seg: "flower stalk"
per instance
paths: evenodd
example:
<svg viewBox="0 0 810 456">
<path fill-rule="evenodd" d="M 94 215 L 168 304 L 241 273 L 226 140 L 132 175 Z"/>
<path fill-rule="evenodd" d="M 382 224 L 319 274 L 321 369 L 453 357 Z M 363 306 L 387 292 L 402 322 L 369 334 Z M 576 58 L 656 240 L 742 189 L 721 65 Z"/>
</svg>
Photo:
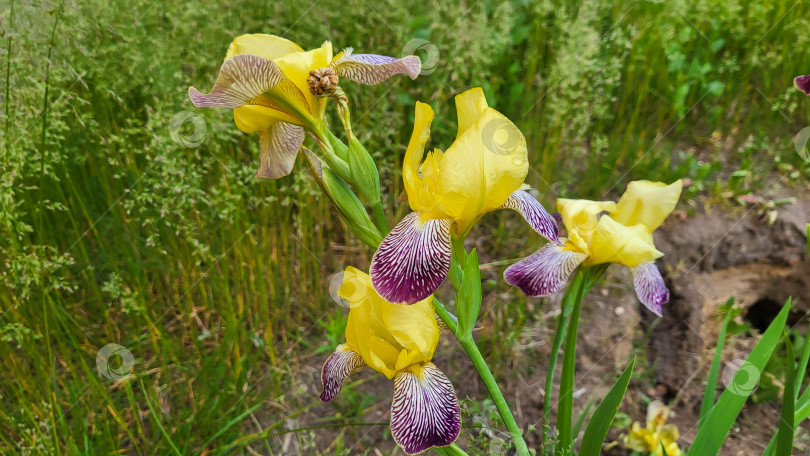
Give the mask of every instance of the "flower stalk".
<svg viewBox="0 0 810 456">
<path fill-rule="evenodd" d="M 454 333 L 467 354 L 485 385 L 512 439 L 519 456 L 526 456 L 530 455 L 528 448 L 523 437 L 522 432 L 515 419 L 496 381 L 480 351 L 472 337 L 466 337 L 458 334 L 459 325 L 452 316 L 438 300 L 434 298 L 434 307 L 437 314 L 447 327 Z"/>
<path fill-rule="evenodd" d="M 556 424 L 559 432 L 559 441 L 563 448 L 571 448 L 576 437 L 572 433 L 573 405 L 573 398 L 577 334 L 582 301 L 606 270 L 606 266 L 601 266 L 580 268 L 572 281 L 563 298 L 562 304 L 563 308 L 556 336 L 557 341 L 565 340 L 562 369 L 560 381 Z M 544 409 L 544 415 L 548 420 L 550 413 L 550 407 L 553 381 L 557 358 L 557 354 L 555 349 L 549 364 L 546 382 L 546 393 Z M 560 348 L 556 342 L 554 348 Z"/>
</svg>

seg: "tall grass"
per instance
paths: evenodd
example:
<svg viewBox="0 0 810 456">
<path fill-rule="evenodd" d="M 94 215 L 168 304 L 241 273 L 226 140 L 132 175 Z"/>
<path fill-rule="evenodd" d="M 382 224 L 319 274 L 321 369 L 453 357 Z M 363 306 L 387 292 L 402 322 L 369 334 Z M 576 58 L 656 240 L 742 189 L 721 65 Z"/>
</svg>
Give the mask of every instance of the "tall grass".
<svg viewBox="0 0 810 456">
<path fill-rule="evenodd" d="M 809 166 L 794 153 L 790 137 L 810 122 L 806 102 L 791 87 L 791 76 L 808 73 L 809 4 L 771 1 L 635 2 L 578 1 L 434 3 L 384 1 L 261 2 L 67 1 L 32 3 L 15 0 L 0 6 L 1 154 L 0 186 L 0 452 L 12 454 L 197 454 L 230 444 L 246 434 L 281 429 L 285 419 L 315 401 L 314 385 L 299 385 L 300 367 L 321 364 L 316 352 L 340 324 L 342 312 L 328 297 L 327 277 L 348 264 L 364 267 L 368 259 L 330 210 L 304 171 L 277 181 L 255 180 L 258 137 L 238 133 L 227 110 L 194 110 L 186 97 L 187 86 L 210 87 L 232 36 L 250 32 L 277 33 L 312 48 L 328 37 L 337 47 L 354 46 L 357 51 L 397 55 L 410 38 L 427 39 L 439 50 L 439 67 L 430 76 L 373 87 L 349 86 L 356 130 L 380 164 L 388 206 L 408 210 L 394 199 L 402 190 L 398 168 L 409 136 L 415 99 L 435 105 L 438 119 L 453 119 L 452 95 L 480 84 L 496 107 L 515 121 L 527 135 L 534 172 L 528 179 L 548 203 L 556 193 L 598 196 L 615 192 L 633 178 L 707 180 L 704 165 L 715 160 L 724 171 L 774 172 L 788 181 L 807 178 Z M 125 346 L 136 357 L 132 375 L 115 382 L 98 374 L 95 354 L 109 342 Z M 186 109 L 204 121 L 206 134 L 199 147 L 185 147 L 171 139 L 169 120 Z M 510 335 L 532 316 L 517 296 L 515 305 L 491 311 L 491 330 Z M 493 215 L 480 230 L 491 254 L 521 238 Z M 456 126 L 442 122 L 434 126 L 434 144 L 449 144 Z M 274 439 L 250 444 L 259 452 L 279 452 Z M 710 139 L 715 131 L 730 145 L 717 148 Z M 751 178 L 741 191 L 756 188 Z"/>
</svg>

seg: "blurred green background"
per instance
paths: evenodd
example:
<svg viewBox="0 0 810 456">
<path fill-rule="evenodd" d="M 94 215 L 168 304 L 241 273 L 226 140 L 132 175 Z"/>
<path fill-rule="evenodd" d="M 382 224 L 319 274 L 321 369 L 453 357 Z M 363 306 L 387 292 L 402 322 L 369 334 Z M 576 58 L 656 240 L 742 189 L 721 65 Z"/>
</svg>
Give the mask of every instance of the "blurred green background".
<svg viewBox="0 0 810 456">
<path fill-rule="evenodd" d="M 532 169 L 528 179 L 548 208 L 556 196 L 615 197 L 629 180 L 691 178 L 683 208 L 699 208 L 700 201 L 780 187 L 806 193 L 810 166 L 794 149 L 793 136 L 810 123 L 806 98 L 792 86 L 792 77 L 810 72 L 810 3 L 762 0 L 660 1 L 419 2 L 386 0 L 171 2 L 166 0 L 30 2 L 5 0 L 0 7 L 0 399 L 0 452 L 6 454 L 213 454 L 231 447 L 267 454 L 282 451 L 269 436 L 289 429 L 286 420 L 317 404 L 320 385 L 301 385 L 300 369 L 317 369 L 342 336 L 345 312 L 328 297 L 329 275 L 349 265 L 368 267 L 369 253 L 341 224 L 300 161 L 292 175 L 276 181 L 255 180 L 259 137 L 238 132 L 229 109 L 195 109 L 186 96 L 189 85 L 208 91 L 234 35 L 259 32 L 281 35 L 311 49 L 329 38 L 337 49 L 353 45 L 356 52 L 400 56 L 409 40 L 427 40 L 419 55 L 437 58 L 435 71 L 414 81 L 401 76 L 375 87 L 345 83 L 352 102 L 354 130 L 378 161 L 391 223 L 409 211 L 396 197 L 402 192 L 399 166 L 411 132 L 414 101 L 428 102 L 437 109 L 431 145 L 445 148 L 455 135 L 454 94 L 482 85 L 491 105 L 515 121 L 527 138 Z M 540 239 L 504 224 L 505 214 L 495 213 L 473 232 L 493 251 L 512 259 L 531 251 Z M 527 320 L 538 319 L 508 287 L 497 283 L 516 303 L 499 309 L 479 336 L 508 339 Z M 97 351 L 110 342 L 122 345 L 134 355 L 132 374 L 117 380 L 98 375 Z M 317 405 L 327 411 L 321 421 L 300 426 L 340 424 L 359 413 Z M 332 455 L 344 447 L 339 434 L 326 449 Z M 171 120 L 196 115 L 172 133 Z M 489 350 L 497 371 L 499 352 Z"/>
</svg>

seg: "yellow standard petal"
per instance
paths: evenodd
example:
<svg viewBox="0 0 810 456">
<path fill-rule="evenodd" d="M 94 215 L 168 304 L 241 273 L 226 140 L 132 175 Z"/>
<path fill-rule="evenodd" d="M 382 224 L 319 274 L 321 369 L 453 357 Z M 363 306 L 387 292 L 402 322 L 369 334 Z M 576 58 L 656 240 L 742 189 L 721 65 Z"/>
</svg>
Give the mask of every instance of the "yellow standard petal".
<svg viewBox="0 0 810 456">
<path fill-rule="evenodd" d="M 599 218 L 591 239 L 589 256 L 583 264 L 592 265 L 606 263 L 616 263 L 631 267 L 637 266 L 642 263 L 649 262 L 661 257 L 663 253 L 657 250 L 653 243 L 652 233 L 646 226 L 641 224 L 630 226 L 623 225 L 615 221 L 608 215 L 604 215 Z"/>
<path fill-rule="evenodd" d="M 345 335 L 349 348 L 360 354 L 366 364 L 391 379 L 400 371 L 407 369 L 411 365 L 430 361 L 437 346 L 440 332 L 435 320 L 431 296 L 424 300 L 411 305 L 391 304 L 379 296 L 372 286 L 370 278 L 367 274 L 349 266 L 344 273 L 343 282 L 338 292 L 339 296 L 348 302 L 351 307 Z"/>
<path fill-rule="evenodd" d="M 226 55 L 225 60 L 227 60 L 233 56 L 239 54 L 255 54 L 270 60 L 278 59 L 292 53 L 301 52 L 305 50 L 295 43 L 286 39 L 274 35 L 262 34 L 245 34 L 235 38 L 231 44 Z"/>
<path fill-rule="evenodd" d="M 422 213 L 422 218 L 450 218 L 455 221 L 457 234 L 465 234 L 481 215 L 502 206 L 510 194 L 522 186 L 528 171 L 526 140 L 517 127 L 498 111 L 488 107 L 482 89 L 475 88 L 458 95 L 456 99 L 459 126 L 456 140 L 445 152 L 438 150 L 428 154 L 421 166 L 420 177 L 420 165 L 433 116 L 432 108 L 422 103 L 417 103 L 414 131 L 406 154 L 403 172 L 405 186 L 411 208 Z"/>
<path fill-rule="evenodd" d="M 630 182 L 611 215 L 617 222 L 629 226 L 643 223 L 651 231 L 657 229 L 674 209 L 679 199 L 682 189 L 682 181 L 680 180 L 668 185 L 660 182 L 654 182 L 642 180 Z"/>
</svg>

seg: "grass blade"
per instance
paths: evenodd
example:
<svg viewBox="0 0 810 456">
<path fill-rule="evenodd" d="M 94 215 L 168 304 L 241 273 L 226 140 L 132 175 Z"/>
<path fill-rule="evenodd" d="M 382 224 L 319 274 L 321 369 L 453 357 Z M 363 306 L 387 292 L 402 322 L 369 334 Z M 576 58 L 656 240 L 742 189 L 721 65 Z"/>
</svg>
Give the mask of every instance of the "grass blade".
<svg viewBox="0 0 810 456">
<path fill-rule="evenodd" d="M 233 419 L 226 424 L 213 436 L 202 446 L 203 449 L 208 447 L 208 445 L 215 441 L 218 437 L 224 433 L 235 424 L 240 422 L 247 416 L 252 413 L 260 407 L 263 403 L 258 403 L 251 407 L 238 416 Z"/>
<path fill-rule="evenodd" d="M 734 302 L 734 297 L 731 296 L 724 307 L 727 307 L 726 313 L 718 338 L 715 351 L 705 389 L 700 411 L 699 419 L 702 419 L 714 405 L 715 395 L 721 362 L 721 356 L 724 346 L 727 329 L 733 313 L 731 310 Z"/>
<path fill-rule="evenodd" d="M 178 449 L 171 438 L 171 437 L 161 422 L 161 418 L 156 411 L 153 405 L 149 399 L 148 393 L 144 385 L 142 380 L 139 380 L 140 386 L 142 391 L 144 395 L 144 399 L 149 409 L 151 415 L 155 423 L 165 438 L 170 447 L 173 451 L 175 455 L 182 456 L 182 453 Z"/>
<path fill-rule="evenodd" d="M 593 399 L 588 402 L 588 403 L 584 409 L 580 413 L 574 425 L 572 435 L 575 436 L 579 435 L 583 425 L 586 418 L 590 416 L 591 411 L 597 400 Z"/>
<path fill-rule="evenodd" d="M 790 456 L 792 452 L 793 441 L 795 432 L 794 419 L 795 398 L 794 385 L 795 378 L 794 353 L 788 333 L 784 330 L 784 336 L 786 351 L 786 359 L 785 384 L 783 394 L 783 399 L 780 423 L 777 433 L 776 452 L 776 456 Z"/>
<path fill-rule="evenodd" d="M 628 387 L 630 379 L 632 375 L 635 361 L 634 357 L 611 389 L 596 409 L 589 422 L 584 434 L 579 452 L 579 456 L 598 456 L 601 451 L 603 443 Z"/>
<path fill-rule="evenodd" d="M 718 454 L 726 437 L 748 397 L 748 394 L 741 394 L 732 388 L 727 388 L 717 402 L 700 423 L 697 435 L 687 455 L 697 455 Z M 790 308 L 791 301 L 789 300 L 773 321 L 749 355 L 746 360 L 746 364 L 750 364 L 755 368 L 757 373 L 761 373 L 780 340 Z M 734 384 L 743 383 L 749 373 L 741 369 L 735 376 L 733 382 Z"/>
</svg>

